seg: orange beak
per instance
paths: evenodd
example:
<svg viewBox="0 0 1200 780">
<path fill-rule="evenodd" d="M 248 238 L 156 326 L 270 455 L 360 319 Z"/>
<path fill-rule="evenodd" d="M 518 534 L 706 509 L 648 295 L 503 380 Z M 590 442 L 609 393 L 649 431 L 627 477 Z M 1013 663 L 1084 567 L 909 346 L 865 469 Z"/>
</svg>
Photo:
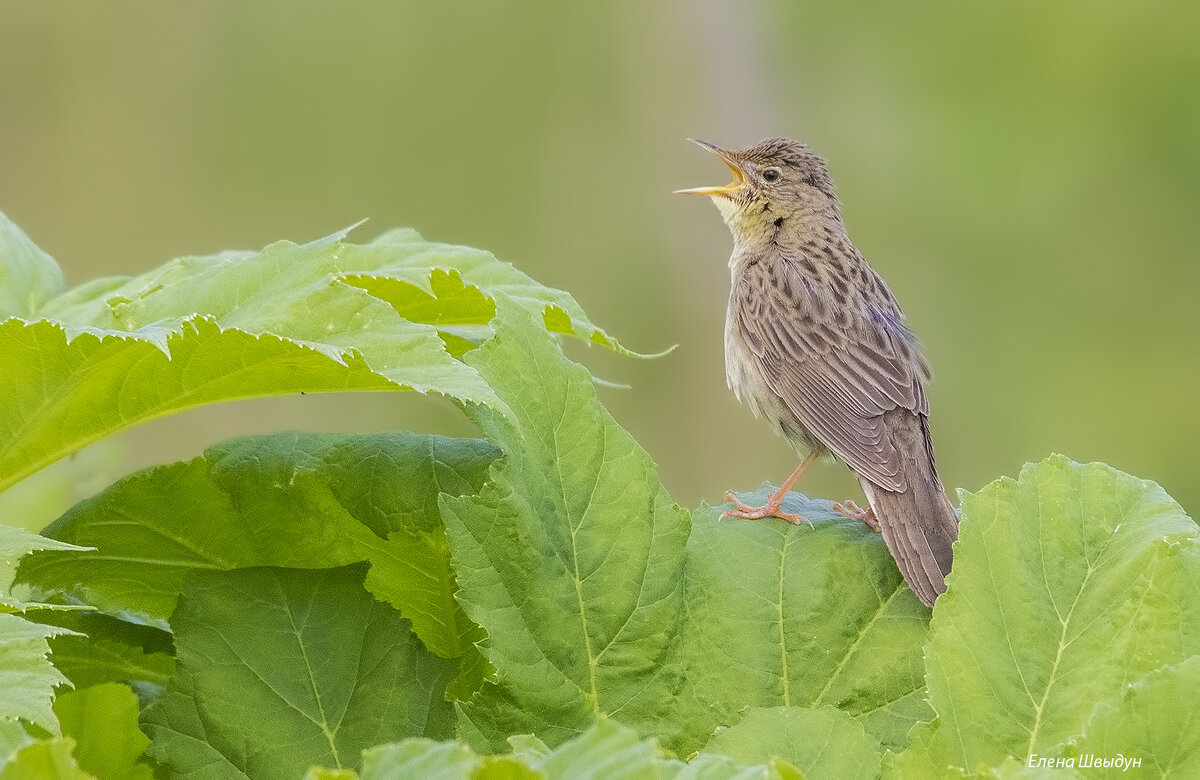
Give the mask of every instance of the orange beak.
<svg viewBox="0 0 1200 780">
<path fill-rule="evenodd" d="M 746 176 L 738 163 L 726 151 L 715 145 L 704 141 L 693 139 L 687 139 L 720 157 L 733 172 L 733 180 L 730 184 L 722 186 L 711 186 L 682 189 L 674 191 L 675 194 L 698 194 L 714 196 L 731 197 L 733 193 L 742 188 L 746 183 Z"/>
</svg>

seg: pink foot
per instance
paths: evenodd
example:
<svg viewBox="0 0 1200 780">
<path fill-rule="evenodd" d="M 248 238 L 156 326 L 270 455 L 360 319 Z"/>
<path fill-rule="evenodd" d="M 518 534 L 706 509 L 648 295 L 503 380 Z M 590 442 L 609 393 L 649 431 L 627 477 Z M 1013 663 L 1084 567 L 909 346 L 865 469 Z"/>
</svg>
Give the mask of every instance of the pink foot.
<svg viewBox="0 0 1200 780">
<path fill-rule="evenodd" d="M 783 491 L 769 495 L 767 504 L 760 507 L 753 507 L 744 503 L 731 492 L 725 495 L 726 501 L 735 505 L 737 509 L 723 512 L 721 517 L 733 517 L 747 519 L 760 519 L 768 517 L 775 517 L 797 525 L 804 523 L 812 525 L 811 521 L 801 515 L 785 512 L 781 508 L 782 495 Z"/>
<path fill-rule="evenodd" d="M 843 503 L 838 502 L 833 504 L 833 510 L 848 518 L 861 521 L 874 531 L 879 533 L 881 530 L 878 520 L 874 512 L 873 507 L 869 507 L 865 510 L 861 508 L 852 500 L 848 500 Z"/>
</svg>

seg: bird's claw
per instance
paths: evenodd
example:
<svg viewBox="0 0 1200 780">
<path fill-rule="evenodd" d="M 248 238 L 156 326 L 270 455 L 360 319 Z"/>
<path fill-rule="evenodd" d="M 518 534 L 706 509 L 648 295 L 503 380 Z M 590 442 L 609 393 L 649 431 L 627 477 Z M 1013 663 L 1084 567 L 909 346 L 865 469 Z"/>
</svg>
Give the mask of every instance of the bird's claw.
<svg viewBox="0 0 1200 780">
<path fill-rule="evenodd" d="M 753 507 L 743 502 L 734 493 L 730 492 L 725 495 L 725 500 L 738 508 L 734 510 L 729 510 L 722 513 L 720 518 L 731 517 L 746 519 L 761 519 L 769 517 L 775 517 L 795 525 L 804 524 L 812 525 L 811 521 L 801 515 L 783 511 L 781 507 L 781 499 L 774 495 L 770 496 L 767 503 L 760 507 Z"/>
<path fill-rule="evenodd" d="M 848 518 L 858 520 L 865 524 L 875 532 L 880 532 L 881 530 L 879 523 L 872 506 L 864 510 L 851 500 L 844 502 L 835 502 L 832 507 L 833 510 Z"/>
<path fill-rule="evenodd" d="M 739 499 L 731 490 L 724 495 L 724 499 L 727 503 L 731 503 L 735 505 L 739 511 L 746 512 L 753 512 L 756 508 L 750 506 Z"/>
</svg>

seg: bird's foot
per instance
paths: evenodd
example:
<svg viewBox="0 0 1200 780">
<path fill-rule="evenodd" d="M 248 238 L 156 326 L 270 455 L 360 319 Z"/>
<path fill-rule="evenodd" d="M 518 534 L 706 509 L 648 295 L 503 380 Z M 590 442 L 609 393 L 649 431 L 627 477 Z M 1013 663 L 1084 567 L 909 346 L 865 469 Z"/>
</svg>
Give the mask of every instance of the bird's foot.
<svg viewBox="0 0 1200 780">
<path fill-rule="evenodd" d="M 872 506 L 865 509 L 860 508 L 852 499 L 845 502 L 835 502 L 832 507 L 833 510 L 848 518 L 859 520 L 876 532 L 882 531 Z"/>
<path fill-rule="evenodd" d="M 733 504 L 738 509 L 722 512 L 721 517 L 733 517 L 747 519 L 760 519 L 768 517 L 775 517 L 797 525 L 804 523 L 812 525 L 811 521 L 801 515 L 783 511 L 781 507 L 782 495 L 785 491 L 781 491 L 777 493 L 769 495 L 767 503 L 760 507 L 753 507 L 741 501 L 734 493 L 730 492 L 725 495 L 726 501 Z"/>
</svg>

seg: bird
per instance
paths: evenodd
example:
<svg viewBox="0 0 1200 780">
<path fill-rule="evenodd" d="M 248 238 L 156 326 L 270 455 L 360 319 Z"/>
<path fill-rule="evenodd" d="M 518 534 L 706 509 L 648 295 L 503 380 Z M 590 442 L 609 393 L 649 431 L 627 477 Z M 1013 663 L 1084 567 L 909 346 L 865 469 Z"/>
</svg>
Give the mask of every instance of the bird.
<svg viewBox="0 0 1200 780">
<path fill-rule="evenodd" d="M 675 192 L 710 196 L 732 234 L 734 246 L 729 261 L 731 283 L 724 336 L 726 379 L 736 398 L 806 456 L 761 508 L 747 505 L 731 492 L 724 497 L 735 506 L 721 516 L 753 519 L 776 517 L 795 524 L 811 521 L 782 509 L 782 500 L 814 460 L 829 455 L 847 465 L 860 482 L 869 506 L 864 510 L 852 501 L 834 503 L 835 510 L 880 532 L 905 581 L 924 605 L 931 606 L 945 589 L 959 520 L 939 477 L 930 433 L 927 388 L 931 375 L 929 364 L 891 289 L 850 240 L 826 160 L 800 141 L 771 137 L 745 149 L 732 150 L 689 138 L 718 157 L 731 169 L 734 181 L 724 186 L 695 187 Z"/>
</svg>

